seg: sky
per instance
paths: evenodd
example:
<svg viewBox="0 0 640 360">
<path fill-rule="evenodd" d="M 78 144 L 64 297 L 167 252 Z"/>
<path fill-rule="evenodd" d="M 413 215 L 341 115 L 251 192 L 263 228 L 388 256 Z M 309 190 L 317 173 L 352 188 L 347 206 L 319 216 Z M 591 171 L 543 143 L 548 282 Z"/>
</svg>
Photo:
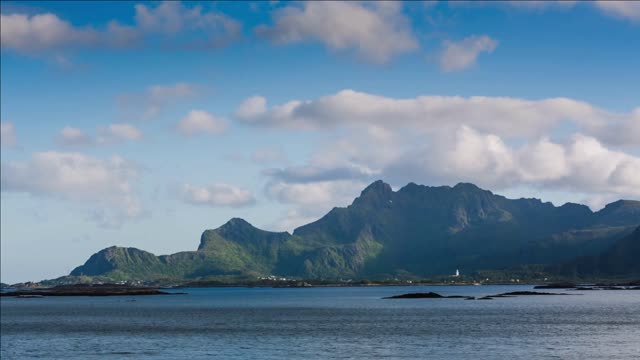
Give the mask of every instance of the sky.
<svg viewBox="0 0 640 360">
<path fill-rule="evenodd" d="M 240 217 L 265 230 L 288 231 L 319 218 L 334 206 L 346 206 L 371 182 L 381 179 L 398 189 L 410 182 L 433 186 L 470 182 L 510 198 L 533 197 L 559 205 L 569 202 L 588 204 L 595 212 L 616 199 L 640 199 L 640 2 L 597 1 L 589 2 L 313 2 L 1 2 L 1 229 L 0 281 L 10 283 L 64 276 L 98 250 L 113 245 L 141 248 L 157 255 L 196 249 L 203 230 L 219 227 L 232 217 Z"/>
</svg>

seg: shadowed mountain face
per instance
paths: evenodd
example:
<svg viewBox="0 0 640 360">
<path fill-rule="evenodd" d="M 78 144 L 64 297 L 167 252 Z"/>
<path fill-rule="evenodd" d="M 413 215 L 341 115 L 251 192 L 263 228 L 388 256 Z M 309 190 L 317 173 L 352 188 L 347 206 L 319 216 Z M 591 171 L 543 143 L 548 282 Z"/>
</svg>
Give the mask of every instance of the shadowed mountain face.
<svg viewBox="0 0 640 360">
<path fill-rule="evenodd" d="M 260 230 L 243 220 L 234 218 L 219 228 L 203 232 L 198 250 L 159 257 L 137 249 L 109 248 L 95 254 L 82 266 L 75 269 L 70 275 L 100 276 L 117 279 L 197 279 L 220 275 L 268 275 L 272 274 L 310 278 L 338 278 L 381 277 L 409 274 L 424 276 L 448 274 L 459 268 L 468 273 L 475 270 L 494 269 L 530 264 L 550 264 L 566 262 L 577 257 L 599 254 L 640 225 L 640 201 L 617 201 L 594 213 L 585 205 L 567 204 L 559 207 L 533 199 L 507 199 L 471 184 L 462 183 L 455 186 L 428 187 L 411 183 L 394 192 L 388 184 L 377 181 L 369 185 L 347 208 L 335 208 L 319 220 L 295 229 L 293 234 Z"/>
<path fill-rule="evenodd" d="M 617 241 L 609 248 L 597 255 L 585 256 L 559 266 L 551 270 L 559 273 L 572 276 L 590 276 L 601 277 L 625 275 L 630 276 L 636 276 L 640 275 L 640 226 L 630 234 Z"/>
</svg>

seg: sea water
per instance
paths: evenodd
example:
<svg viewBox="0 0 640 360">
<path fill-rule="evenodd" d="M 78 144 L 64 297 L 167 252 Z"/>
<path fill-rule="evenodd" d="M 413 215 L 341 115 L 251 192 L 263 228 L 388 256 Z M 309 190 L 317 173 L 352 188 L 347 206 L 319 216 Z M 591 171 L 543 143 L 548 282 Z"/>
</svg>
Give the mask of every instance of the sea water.
<svg viewBox="0 0 640 360">
<path fill-rule="evenodd" d="M 488 300 L 440 299 L 382 299 L 387 296 L 405 293 L 434 291 L 443 295 L 483 296 L 513 291 L 532 290 L 532 286 L 395 286 L 389 287 L 295 288 L 228 288 L 182 289 L 187 295 L 160 296 L 1 298 L 1 338 L 0 359 L 211 359 L 403 359 L 640 359 L 640 291 L 612 291 L 542 290 L 575 294 L 571 296 L 526 296 Z"/>
</svg>

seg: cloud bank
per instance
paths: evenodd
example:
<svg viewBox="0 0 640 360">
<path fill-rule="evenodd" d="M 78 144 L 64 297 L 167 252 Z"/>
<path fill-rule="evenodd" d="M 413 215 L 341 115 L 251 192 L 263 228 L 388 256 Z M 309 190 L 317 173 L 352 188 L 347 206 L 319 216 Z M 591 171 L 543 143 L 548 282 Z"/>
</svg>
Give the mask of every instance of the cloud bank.
<svg viewBox="0 0 640 360">
<path fill-rule="evenodd" d="M 620 198 L 640 198 L 640 158 L 629 151 L 640 148 L 640 137 L 636 136 L 640 125 L 639 108 L 627 113 L 612 112 L 578 100 L 563 98 L 532 100 L 503 97 L 470 97 L 426 96 L 404 99 L 386 97 L 348 90 L 310 100 L 294 100 L 269 107 L 265 98 L 257 96 L 249 98 L 239 105 L 235 113 L 236 120 L 248 126 L 265 127 L 302 131 L 317 130 L 341 135 L 320 145 L 305 164 L 266 169 L 262 172 L 268 179 L 265 192 L 269 198 L 294 206 L 278 224 L 294 224 L 297 220 L 321 215 L 335 206 L 348 204 L 367 183 L 380 178 L 402 186 L 410 181 L 438 185 L 469 181 L 493 190 L 506 190 L 524 186 L 544 190 L 572 193 L 595 207 L 604 205 L 602 201 Z M 571 124 L 575 130 L 568 134 L 561 127 Z"/>
<path fill-rule="evenodd" d="M 204 11 L 200 4 L 192 7 L 181 2 L 168 1 L 160 3 L 156 6 L 140 4 L 135 5 L 134 26 L 124 25 L 114 20 L 110 21 L 102 28 L 87 26 L 82 27 L 76 26 L 52 13 L 43 13 L 31 15 L 17 13 L 0 15 L 2 48 L 30 54 L 48 51 L 61 51 L 82 48 L 125 48 L 149 45 L 167 48 L 178 47 L 182 49 L 195 48 L 213 48 L 223 46 L 241 37 L 242 26 L 239 21 L 219 12 Z M 177 39 L 178 34 L 200 39 L 196 42 L 187 42 Z"/>
<path fill-rule="evenodd" d="M 142 214 L 142 207 L 133 187 L 139 176 L 139 170 L 134 164 L 120 157 L 116 156 L 104 160 L 77 153 L 49 151 L 34 153 L 28 161 L 2 163 L 0 181 L 2 192 L 20 192 L 29 194 L 37 197 L 42 196 L 85 204 L 96 211 L 108 214 L 112 218 L 111 223 L 115 219 L 121 221 L 138 217 Z"/>
<path fill-rule="evenodd" d="M 228 184 L 217 183 L 212 185 L 201 186 L 189 184 L 184 184 L 181 189 L 181 197 L 184 202 L 194 205 L 204 205 L 218 207 L 242 207 L 254 204 L 255 200 L 250 191 Z"/>
<path fill-rule="evenodd" d="M 98 127 L 96 136 L 92 136 L 84 132 L 80 129 L 68 126 L 64 127 L 57 136 L 57 140 L 58 144 L 69 147 L 76 146 L 99 145 L 103 145 L 114 144 L 126 141 L 139 141 L 142 137 L 142 132 L 133 125 L 121 123 L 117 123 L 106 126 Z"/>
</svg>

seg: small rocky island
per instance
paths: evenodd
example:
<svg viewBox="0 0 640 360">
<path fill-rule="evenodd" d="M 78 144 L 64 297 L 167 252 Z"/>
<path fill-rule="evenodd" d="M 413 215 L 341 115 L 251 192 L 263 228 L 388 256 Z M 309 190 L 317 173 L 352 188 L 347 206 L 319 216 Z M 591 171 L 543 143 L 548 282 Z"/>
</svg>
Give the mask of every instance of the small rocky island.
<svg viewBox="0 0 640 360">
<path fill-rule="evenodd" d="M 392 296 L 383 298 L 384 299 L 452 299 L 459 298 L 467 300 L 476 300 L 474 296 L 470 296 L 454 295 L 446 296 L 433 292 L 429 292 L 425 293 L 410 293 Z M 573 294 L 559 293 L 540 292 L 526 291 L 517 291 L 513 292 L 510 292 L 493 295 L 486 296 L 478 298 L 477 299 L 478 300 L 490 300 L 494 298 L 498 298 L 522 296 L 544 296 L 567 295 L 571 295 Z"/>
<path fill-rule="evenodd" d="M 410 293 L 386 297 L 383 299 L 423 299 L 428 298 L 432 299 L 443 298 L 472 298 L 474 297 L 456 295 L 448 296 L 444 296 L 440 294 L 433 292 L 429 292 L 427 293 Z"/>
<path fill-rule="evenodd" d="M 143 287 L 137 287 L 114 284 L 77 284 L 75 285 L 62 285 L 49 288 L 21 289 L 10 291 L 0 293 L 0 296 L 6 296 L 28 298 L 51 296 L 129 296 L 152 295 L 170 295 L 177 294 L 164 291 L 157 288 Z"/>
</svg>

